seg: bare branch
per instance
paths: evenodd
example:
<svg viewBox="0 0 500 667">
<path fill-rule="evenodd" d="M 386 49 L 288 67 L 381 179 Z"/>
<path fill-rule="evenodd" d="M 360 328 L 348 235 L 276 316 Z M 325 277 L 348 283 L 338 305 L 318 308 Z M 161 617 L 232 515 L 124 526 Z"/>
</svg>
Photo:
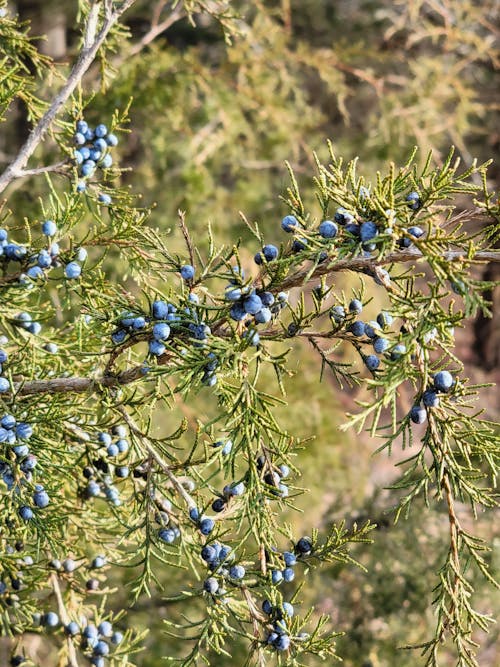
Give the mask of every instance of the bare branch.
<svg viewBox="0 0 500 667">
<path fill-rule="evenodd" d="M 310 268 L 303 269 L 286 278 L 279 286 L 281 290 L 285 290 L 302 285 L 307 281 L 315 279 L 321 276 L 336 272 L 348 270 L 362 272 L 376 272 L 377 267 L 385 265 L 418 260 L 425 257 L 417 248 L 394 252 L 380 258 L 362 257 L 349 258 L 337 261 L 333 258 L 328 259 L 317 267 L 310 276 Z M 468 262 L 500 262 L 500 251 L 478 251 L 471 260 L 462 249 L 443 253 L 443 258 L 449 261 L 463 259 Z"/>
<path fill-rule="evenodd" d="M 55 97 L 48 109 L 33 129 L 15 158 L 0 176 L 0 194 L 14 180 L 23 175 L 23 171 L 29 159 L 48 130 L 59 112 L 68 100 L 95 58 L 98 51 L 104 42 L 110 30 L 124 12 L 134 4 L 135 0 L 125 0 L 113 10 L 111 3 L 107 3 L 110 8 L 100 30 L 96 35 L 98 15 L 102 2 L 93 3 L 88 19 L 84 39 L 84 45 L 70 73 L 66 83 Z"/>
</svg>

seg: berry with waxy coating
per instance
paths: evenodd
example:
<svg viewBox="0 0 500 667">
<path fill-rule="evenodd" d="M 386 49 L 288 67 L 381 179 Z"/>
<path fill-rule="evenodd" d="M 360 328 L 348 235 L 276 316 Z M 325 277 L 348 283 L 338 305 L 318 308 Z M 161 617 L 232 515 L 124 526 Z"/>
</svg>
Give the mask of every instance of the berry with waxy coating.
<svg viewBox="0 0 500 667">
<path fill-rule="evenodd" d="M 55 222 L 51 220 L 47 220 L 42 223 L 42 233 L 46 236 L 50 237 L 54 236 L 57 232 L 57 226 Z"/>
<path fill-rule="evenodd" d="M 338 232 L 338 228 L 334 221 L 326 220 L 319 225 L 318 231 L 321 237 L 326 239 L 330 239 L 335 237 Z"/>
<path fill-rule="evenodd" d="M 440 392 L 445 393 L 449 392 L 453 386 L 454 382 L 453 376 L 448 371 L 444 370 L 439 372 L 434 375 L 433 380 L 435 389 Z"/>
<path fill-rule="evenodd" d="M 75 261 L 74 261 L 67 264 L 64 271 L 65 275 L 68 279 L 77 279 L 81 274 L 82 269 L 80 265 Z"/>
<path fill-rule="evenodd" d="M 410 412 L 410 418 L 413 423 L 418 424 L 423 424 L 427 418 L 427 414 L 425 408 L 419 405 L 414 405 Z"/>
<path fill-rule="evenodd" d="M 185 265 L 181 267 L 180 272 L 181 276 L 184 280 L 189 281 L 193 279 L 195 274 L 194 266 L 190 265 Z"/>
<path fill-rule="evenodd" d="M 422 401 L 425 407 L 437 407 L 440 401 L 439 397 L 435 391 L 429 389 L 423 392 Z"/>
<path fill-rule="evenodd" d="M 300 226 L 299 222 L 293 215 L 289 215 L 284 217 L 281 223 L 281 227 L 285 232 L 290 233 Z"/>
</svg>

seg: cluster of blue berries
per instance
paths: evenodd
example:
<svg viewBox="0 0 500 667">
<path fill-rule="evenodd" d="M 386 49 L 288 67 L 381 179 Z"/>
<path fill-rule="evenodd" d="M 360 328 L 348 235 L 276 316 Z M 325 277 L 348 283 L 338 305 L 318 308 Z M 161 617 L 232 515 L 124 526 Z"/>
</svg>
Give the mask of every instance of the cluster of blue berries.
<svg viewBox="0 0 500 667">
<path fill-rule="evenodd" d="M 65 634 L 70 638 L 75 639 L 80 636 L 80 647 L 90 660 L 90 663 L 95 667 L 104 667 L 105 663 L 105 658 L 110 655 L 112 648 L 110 645 L 117 646 L 123 641 L 123 635 L 120 631 L 114 630 L 112 623 L 106 620 L 101 621 L 97 626 L 89 622 L 83 617 L 80 624 L 75 619 L 66 624 L 63 629 Z M 61 622 L 58 614 L 53 611 L 49 611 L 43 614 L 36 614 L 33 620 L 35 624 L 43 626 L 48 630 L 55 630 L 61 626 Z"/>
<path fill-rule="evenodd" d="M 269 616 L 272 623 L 272 628 L 268 633 L 266 639 L 266 643 L 278 651 L 285 651 L 289 649 L 291 642 L 289 629 L 287 623 L 294 615 L 294 609 L 292 604 L 285 601 L 279 606 L 274 605 L 267 599 L 262 602 L 262 609 L 267 616 Z"/>
<path fill-rule="evenodd" d="M 122 425 L 118 425 L 112 428 L 112 433 L 101 431 L 97 437 L 100 451 L 105 450 L 101 455 L 83 469 L 83 475 L 88 480 L 84 490 L 84 496 L 88 499 L 104 495 L 105 499 L 114 506 L 118 508 L 122 503 L 119 491 L 113 483 L 111 476 L 114 472 L 115 477 L 121 479 L 127 478 L 131 472 L 124 461 L 116 461 L 121 455 L 127 453 L 129 449 L 129 443 L 127 439 L 127 429 Z M 112 463 L 109 459 L 113 459 Z"/>
<path fill-rule="evenodd" d="M 23 270 L 18 279 L 19 284 L 29 289 L 33 289 L 35 281 L 45 279 L 49 270 L 61 266 L 60 247 L 58 243 L 53 240 L 58 230 L 56 223 L 52 220 L 45 220 L 42 224 L 42 234 L 50 240 L 48 247 L 35 252 L 24 245 L 8 241 L 8 232 L 4 229 L 0 229 L 0 262 L 6 264 L 11 261 L 21 264 Z M 83 248 L 78 248 L 73 259 L 66 264 L 64 271 L 66 279 L 75 279 L 81 276 L 82 264 L 87 258 L 87 251 Z"/>
<path fill-rule="evenodd" d="M 335 213 L 334 220 L 325 220 L 320 223 L 317 231 L 319 236 L 325 240 L 331 240 L 339 236 L 339 226 L 343 229 L 348 239 L 354 239 L 362 244 L 363 251 L 370 253 L 376 250 L 376 238 L 382 229 L 381 225 L 372 220 L 357 221 L 355 215 L 343 207 L 339 207 Z M 400 247 L 409 248 L 412 243 L 412 239 L 420 238 L 425 232 L 419 227 L 413 226 L 403 230 L 403 236 L 396 241 Z M 286 215 L 281 222 L 281 228 L 287 233 L 299 234 L 303 228 L 298 219 L 293 215 Z M 278 251 L 275 246 L 267 245 L 254 258 L 257 264 L 262 264 L 265 259 L 268 263 L 278 257 Z M 295 236 L 291 248 L 293 253 L 302 252 L 308 245 L 308 239 L 304 236 Z M 412 210 L 418 210 L 422 205 L 418 193 L 413 191 L 405 198 Z M 393 234 L 394 211 L 386 211 L 387 218 L 384 222 L 383 232 Z M 364 199 L 369 200 L 369 191 L 364 188 Z M 321 259 L 326 259 L 326 253 L 322 253 Z"/>
<path fill-rule="evenodd" d="M 234 482 L 225 486 L 222 493 L 213 501 L 211 506 L 213 511 L 218 512 L 218 513 L 224 511 L 231 498 L 237 497 L 243 495 L 245 491 L 245 485 L 243 481 L 238 482 Z"/>
<path fill-rule="evenodd" d="M 449 371 L 444 370 L 434 374 L 432 387 L 427 388 L 422 395 L 422 404 L 415 404 L 410 411 L 410 418 L 413 423 L 417 424 L 421 424 L 425 422 L 427 418 L 427 409 L 438 407 L 440 402 L 439 393 L 445 394 L 450 392 L 454 385 L 455 381 L 452 375 Z"/>
<path fill-rule="evenodd" d="M 78 120 L 76 126 L 76 131 L 73 137 L 74 142 L 77 147 L 74 152 L 74 156 L 78 169 L 78 173 L 84 180 L 79 181 L 77 185 L 77 192 L 84 192 L 86 189 L 86 183 L 85 179 L 92 177 L 97 168 L 106 169 L 111 167 L 113 163 L 111 152 L 111 148 L 115 147 L 118 143 L 118 139 L 115 134 L 110 132 L 105 124 L 98 124 L 93 130 L 85 120 Z M 109 205 L 111 202 L 111 197 L 106 194 L 101 194 L 98 199 L 102 204 Z"/>
<path fill-rule="evenodd" d="M 295 576 L 294 567 L 297 563 L 297 558 L 295 554 L 289 551 L 286 551 L 282 554 L 285 567 L 282 569 L 271 569 L 271 580 L 274 585 L 278 585 L 282 582 L 288 583 L 294 580 Z"/>
<path fill-rule="evenodd" d="M 21 494 L 21 487 L 15 485 L 19 475 L 17 468 L 23 475 L 23 484 L 31 483 L 34 471 L 38 462 L 37 457 L 31 453 L 27 443 L 33 434 L 33 428 L 29 423 L 17 421 L 12 414 L 4 414 L 0 420 L 0 443 L 8 447 L 2 454 L 4 460 L 0 462 L 0 476 L 9 491 L 15 488 Z M 50 499 L 42 484 L 35 484 L 32 496 L 32 503 L 36 508 L 43 509 L 50 503 Z M 22 504 L 18 510 L 19 515 L 23 520 L 28 521 L 34 517 L 34 511 L 30 505 Z M 12 460 L 12 453 L 15 457 L 15 461 Z M 11 463 L 6 462 L 10 459 Z"/>
<path fill-rule="evenodd" d="M 168 498 L 162 497 L 157 497 L 155 493 L 155 502 L 157 509 L 155 512 L 155 521 L 161 526 L 158 532 L 158 538 L 163 542 L 167 544 L 171 544 L 182 535 L 181 534 L 180 528 L 171 521 L 172 504 Z"/>
<path fill-rule="evenodd" d="M 0 393 L 4 393 L 10 391 L 10 384 L 7 378 L 1 376 L 5 370 L 3 368 L 6 363 L 8 359 L 8 354 L 6 350 L 0 349 Z"/>
<path fill-rule="evenodd" d="M 263 480 L 271 489 L 272 495 L 282 498 L 288 497 L 289 493 L 288 486 L 282 481 L 290 475 L 290 468 L 285 464 L 281 464 L 276 468 L 267 460 L 265 456 L 261 455 L 258 456 L 256 461 L 257 469 L 263 473 Z"/>
<path fill-rule="evenodd" d="M 212 519 L 203 515 L 196 507 L 192 507 L 189 511 L 189 516 L 191 520 L 195 523 L 200 531 L 203 535 L 208 536 L 213 530 L 215 526 L 215 521 Z"/>
<path fill-rule="evenodd" d="M 240 564 L 234 564 L 235 555 L 230 546 L 217 542 L 204 545 L 200 553 L 202 560 L 206 563 L 208 568 L 217 576 L 210 576 L 204 582 L 203 586 L 204 590 L 212 595 L 223 595 L 227 592 L 224 586 L 226 582 L 236 585 L 243 580 L 246 575 L 246 570 L 244 566 Z"/>
<path fill-rule="evenodd" d="M 364 304 L 358 299 L 352 299 L 347 309 L 343 306 L 337 305 L 330 309 L 330 316 L 335 327 L 343 327 L 357 339 L 366 339 L 359 342 L 369 342 L 372 346 L 375 354 L 363 355 L 364 362 L 368 369 L 373 372 L 379 368 L 381 360 L 380 355 L 386 355 L 393 360 L 397 360 L 406 353 L 406 346 L 402 343 L 392 344 L 390 340 L 386 337 L 387 331 L 393 323 L 393 318 L 391 314 L 385 311 L 380 312 L 374 320 L 366 322 L 354 318 L 362 312 Z"/>
</svg>

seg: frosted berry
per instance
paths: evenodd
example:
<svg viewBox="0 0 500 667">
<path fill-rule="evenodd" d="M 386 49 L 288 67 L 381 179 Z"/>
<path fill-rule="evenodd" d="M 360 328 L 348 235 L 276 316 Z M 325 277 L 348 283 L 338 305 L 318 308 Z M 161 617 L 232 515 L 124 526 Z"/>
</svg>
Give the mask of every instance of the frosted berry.
<svg viewBox="0 0 500 667">
<path fill-rule="evenodd" d="M 334 222 L 329 220 L 325 220 L 319 225 L 318 232 L 322 238 L 329 239 L 333 238 L 337 235 L 338 231 L 338 227 Z"/>
<path fill-rule="evenodd" d="M 423 424 L 426 420 L 427 416 L 425 408 L 424 408 L 419 405 L 414 405 L 410 412 L 410 418 L 413 423 L 418 424 Z"/>
<path fill-rule="evenodd" d="M 185 265 L 181 268 L 180 272 L 181 276 L 184 280 L 189 281 L 193 279 L 195 274 L 195 271 L 193 266 L 189 265 Z"/>
<path fill-rule="evenodd" d="M 435 374 L 433 380 L 435 389 L 440 392 L 446 393 L 450 391 L 453 386 L 454 382 L 453 377 L 450 372 L 446 371 L 441 371 Z"/>
<path fill-rule="evenodd" d="M 68 279 L 76 279 L 80 276 L 82 271 L 81 267 L 78 263 L 73 261 L 67 264 L 64 271 L 65 275 Z"/>
<path fill-rule="evenodd" d="M 292 215 L 289 215 L 284 217 L 281 223 L 281 227 L 285 232 L 290 233 L 294 231 L 299 225 L 299 223 L 297 219 Z"/>
</svg>

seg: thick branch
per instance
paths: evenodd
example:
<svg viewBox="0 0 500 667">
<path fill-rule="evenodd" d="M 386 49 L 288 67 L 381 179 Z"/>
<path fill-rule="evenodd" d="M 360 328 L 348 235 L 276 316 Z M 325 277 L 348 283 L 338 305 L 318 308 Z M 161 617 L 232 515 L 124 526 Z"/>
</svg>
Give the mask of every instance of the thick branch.
<svg viewBox="0 0 500 667">
<path fill-rule="evenodd" d="M 309 276 L 308 280 L 312 280 L 324 275 L 345 270 L 364 272 L 375 272 L 376 268 L 380 266 L 423 259 L 425 257 L 418 249 L 414 248 L 391 253 L 379 259 L 370 257 L 348 258 L 336 261 L 334 260 L 326 261 L 318 266 L 309 277 L 310 268 L 303 269 L 286 278 L 279 286 L 280 290 L 284 290 L 303 285 L 305 280 Z M 489 262 L 500 262 L 500 251 L 480 251 L 475 254 L 472 261 Z M 443 258 L 449 261 L 461 259 L 471 261 L 463 250 L 456 250 L 443 253 Z"/>
<path fill-rule="evenodd" d="M 105 376 L 99 378 L 67 377 L 56 378 L 49 380 L 38 380 L 19 383 L 15 383 L 14 387 L 16 395 L 28 395 L 48 393 L 82 393 L 95 390 L 103 387 L 108 388 L 126 385 L 139 379 L 144 376 L 144 367 L 141 365 L 122 372 L 121 374 Z"/>
<path fill-rule="evenodd" d="M 95 58 L 98 51 L 104 42 L 110 30 L 124 12 L 134 4 L 135 0 L 125 0 L 112 11 L 107 12 L 101 29 L 96 35 L 100 7 L 103 3 L 99 2 L 92 5 L 88 19 L 84 37 L 84 45 L 70 73 L 66 83 L 55 97 L 48 109 L 31 132 L 26 141 L 19 151 L 16 157 L 0 176 L 0 194 L 16 178 L 25 175 L 24 169 L 29 159 L 34 152 L 55 119 L 58 113 L 68 100 Z"/>
</svg>

